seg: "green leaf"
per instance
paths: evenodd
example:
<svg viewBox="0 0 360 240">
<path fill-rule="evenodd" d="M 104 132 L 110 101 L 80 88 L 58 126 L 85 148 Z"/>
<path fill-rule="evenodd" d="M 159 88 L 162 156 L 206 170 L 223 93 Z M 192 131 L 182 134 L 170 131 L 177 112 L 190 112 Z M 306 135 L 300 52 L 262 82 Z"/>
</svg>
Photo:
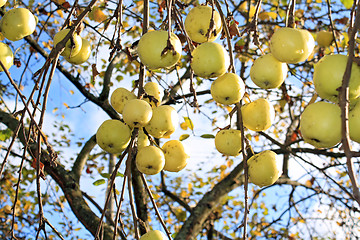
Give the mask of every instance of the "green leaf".
<svg viewBox="0 0 360 240">
<path fill-rule="evenodd" d="M 12 136 L 12 131 L 8 128 L 4 130 L 0 130 L 0 141 L 4 141 L 8 139 Z"/>
<path fill-rule="evenodd" d="M 353 0 L 341 0 L 341 1 L 345 8 L 350 9 L 353 5 Z"/>
<path fill-rule="evenodd" d="M 93 182 L 93 185 L 98 186 L 104 184 L 105 184 L 106 181 L 103 179 L 98 179 L 100 180 L 95 180 L 97 181 Z"/>
<path fill-rule="evenodd" d="M 215 136 L 211 134 L 204 134 L 199 137 L 204 138 L 209 138 L 207 139 L 211 138 L 215 138 Z"/>
<path fill-rule="evenodd" d="M 106 173 L 100 173 L 100 174 L 103 178 L 108 179 L 110 178 L 110 174 Z"/>
<path fill-rule="evenodd" d="M 186 139 L 191 135 L 188 134 L 182 134 L 179 138 L 180 141 L 182 141 Z"/>
</svg>

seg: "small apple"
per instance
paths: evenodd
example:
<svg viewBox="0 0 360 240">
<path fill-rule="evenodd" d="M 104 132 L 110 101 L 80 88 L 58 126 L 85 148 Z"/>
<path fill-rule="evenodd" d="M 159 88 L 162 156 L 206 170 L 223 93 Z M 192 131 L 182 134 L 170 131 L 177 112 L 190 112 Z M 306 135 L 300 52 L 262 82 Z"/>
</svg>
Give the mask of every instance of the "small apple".
<svg viewBox="0 0 360 240">
<path fill-rule="evenodd" d="M 253 131 L 262 131 L 266 130 L 271 126 L 274 121 L 275 115 L 275 111 L 273 106 L 268 100 L 263 98 L 260 98 L 252 102 L 246 104 L 241 107 L 241 111 L 242 115 L 243 125 L 247 128 Z"/>
<path fill-rule="evenodd" d="M 287 75 L 288 68 L 286 63 L 280 62 L 270 53 L 260 57 L 256 59 L 251 67 L 250 72 L 250 77 L 253 82 L 259 87 L 263 89 L 267 89 L 278 88 L 284 81 Z"/>
<path fill-rule="evenodd" d="M 305 142 L 310 144 L 317 148 L 329 148 L 334 146 L 341 141 L 341 112 L 339 106 L 331 103 L 325 102 L 317 102 L 308 105 L 305 109 L 301 115 L 300 120 L 300 128 L 301 134 Z"/>
<path fill-rule="evenodd" d="M 130 126 L 131 128 L 138 127 L 142 127 L 146 126 L 149 122 L 152 116 L 152 109 L 149 103 L 143 100 L 137 99 L 132 99 L 127 102 L 124 107 L 122 113 L 124 122 Z"/>
<path fill-rule="evenodd" d="M 231 73 L 225 73 L 217 78 L 211 85 L 211 94 L 214 100 L 219 103 L 226 105 L 234 104 L 235 103 L 239 102 L 242 98 L 245 92 L 245 85 L 243 81 L 237 74 Z"/>
<path fill-rule="evenodd" d="M 36 19 L 32 13 L 28 9 L 22 8 L 13 8 L 4 14 L 3 18 L 1 20 L 1 31 L 4 36 L 8 39 L 12 41 L 17 41 L 27 36 L 32 34 L 35 30 L 37 24 Z"/>
<path fill-rule="evenodd" d="M 160 90 L 159 84 L 156 82 L 149 82 L 144 85 L 144 89 L 147 95 L 153 96 L 152 97 L 155 99 L 149 98 L 151 97 L 144 97 L 144 100 L 150 103 L 152 107 L 156 107 L 160 105 L 163 95 L 163 94 Z M 156 100 L 157 102 L 154 101 L 154 99 Z"/>
<path fill-rule="evenodd" d="M 171 33 L 170 40 L 173 49 L 169 49 L 164 51 L 167 47 L 168 39 L 168 32 L 163 30 L 157 30 L 155 31 L 150 31 L 146 33 L 141 37 L 137 47 L 137 51 L 141 62 L 151 70 L 161 68 L 169 68 L 175 65 L 179 60 L 181 56 L 182 51 L 182 47 L 181 42 L 177 36 L 173 33 Z"/>
<path fill-rule="evenodd" d="M 142 173 L 149 175 L 154 175 L 158 173 L 164 168 L 165 162 L 165 157 L 163 152 L 160 148 L 153 146 L 147 146 L 140 149 L 139 150 L 136 156 L 136 165 L 138 170 Z"/>
<path fill-rule="evenodd" d="M 198 6 L 191 9 L 187 15 L 184 24 L 186 32 L 192 41 L 199 43 L 210 42 L 214 41 L 221 33 L 222 25 L 221 18 L 218 12 L 214 10 L 211 6 L 205 5 L 201 5 L 203 6 Z M 211 20 L 213 20 L 213 24 L 212 29 L 209 30 Z"/>
<path fill-rule="evenodd" d="M 150 230 L 150 231 L 140 237 L 140 240 L 167 240 L 168 238 L 164 233 L 158 230 Z"/>
<path fill-rule="evenodd" d="M 163 146 L 162 147 L 165 157 L 165 163 L 164 170 L 171 172 L 178 172 L 184 168 L 187 164 L 187 160 L 189 157 L 186 153 L 183 145 L 180 141 L 176 140 L 171 140 L 166 142 L 165 142 Z"/>
<path fill-rule="evenodd" d="M 343 76 L 346 68 L 348 58 L 346 55 L 336 54 L 334 55 L 327 55 L 320 59 L 318 63 L 315 64 L 314 69 L 313 80 L 316 91 L 321 98 L 329 100 L 335 103 L 339 101 L 338 97 L 339 91 L 338 91 L 340 86 L 341 88 Z M 355 61 L 352 64 L 350 80 L 349 85 L 349 97 L 350 101 L 360 96 L 360 68 Z"/>
<path fill-rule="evenodd" d="M 150 141 L 148 137 L 144 132 L 143 128 L 140 128 L 138 132 L 137 145 L 138 150 L 142 148 L 150 145 Z"/>
<path fill-rule="evenodd" d="M 89 59 L 91 53 L 91 49 L 90 42 L 86 39 L 82 38 L 82 45 L 79 53 L 69 58 L 65 57 L 66 60 L 70 63 L 75 65 L 79 65 L 84 63 L 85 62 Z"/>
<path fill-rule="evenodd" d="M 252 156 L 247 162 L 248 166 L 249 180 L 254 184 L 260 187 L 269 186 L 276 182 L 282 173 L 281 166 L 281 161 L 277 158 L 277 154 L 270 150 L 266 150 Z"/>
<path fill-rule="evenodd" d="M 78 54 L 80 51 L 82 47 L 82 41 L 83 43 L 81 36 L 74 32 L 74 35 L 66 42 L 64 51 L 60 54 L 66 58 L 71 58 Z M 64 29 L 55 34 L 53 41 L 54 46 L 58 45 L 56 44 L 58 43 L 65 38 L 65 36 L 69 33 L 70 29 Z"/>
<path fill-rule="evenodd" d="M 161 106 L 153 108 L 153 113 L 152 117 L 150 121 L 145 127 L 146 131 L 151 135 L 156 138 L 160 138 L 169 136 L 174 132 L 178 125 L 179 124 L 178 115 L 175 109 L 172 107 L 168 105 L 161 105 Z"/>
<path fill-rule="evenodd" d="M 356 141 L 354 142 L 360 143 L 360 99 L 356 99 L 358 100 L 349 108 L 348 122 L 349 120 L 349 133 L 351 140 Z"/>
<path fill-rule="evenodd" d="M 276 30 L 272 36 L 270 40 L 270 49 L 273 56 L 281 62 L 290 63 L 298 63 L 304 61 L 309 57 L 313 50 L 315 45 L 315 42 L 313 37 L 309 31 L 302 29 L 298 29 L 285 27 Z"/>
<path fill-rule="evenodd" d="M 228 53 L 223 46 L 217 43 L 213 42 L 207 42 L 198 46 L 192 53 L 192 57 L 191 66 L 195 74 L 200 77 L 207 78 L 212 78 L 220 76 L 226 72 L 229 67 L 230 63 L 230 58 Z"/>
<path fill-rule="evenodd" d="M 125 88 L 119 87 L 111 94 L 110 102 L 112 106 L 118 113 L 122 114 L 123 110 L 125 105 L 129 100 L 136 99 L 136 95 Z"/>
<path fill-rule="evenodd" d="M 98 145 L 104 150 L 108 152 L 113 154 L 120 153 L 127 147 L 130 142 L 131 138 L 131 129 L 125 124 L 118 120 L 110 119 L 103 122 L 98 129 L 96 135 L 96 140 Z"/>
<path fill-rule="evenodd" d="M 215 137 L 215 146 L 217 150 L 221 153 L 225 155 L 231 156 L 235 156 L 239 155 L 242 149 L 242 143 L 241 132 L 240 130 L 232 129 L 225 129 L 218 131 L 218 132 Z"/>
<path fill-rule="evenodd" d="M 12 66 L 14 61 L 14 57 L 13 53 L 11 49 L 7 44 L 0 42 L 0 59 L 1 61 L 4 65 L 7 70 Z M 0 65 L 0 72 L 4 71 L 2 67 Z"/>
<path fill-rule="evenodd" d="M 333 35 L 333 33 L 329 31 L 324 30 L 317 32 L 316 40 L 319 46 L 322 47 L 329 47 L 333 41 L 334 40 Z"/>
<path fill-rule="evenodd" d="M 7 0 L 0 0 L 0 7 L 2 7 L 6 4 Z"/>
</svg>

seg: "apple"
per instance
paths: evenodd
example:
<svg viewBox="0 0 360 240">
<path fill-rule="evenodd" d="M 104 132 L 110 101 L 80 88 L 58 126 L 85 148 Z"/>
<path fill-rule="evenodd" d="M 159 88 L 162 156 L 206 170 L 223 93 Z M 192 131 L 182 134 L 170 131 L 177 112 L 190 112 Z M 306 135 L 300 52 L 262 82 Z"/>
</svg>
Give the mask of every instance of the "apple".
<svg viewBox="0 0 360 240">
<path fill-rule="evenodd" d="M 172 107 L 168 105 L 161 105 L 161 106 L 153 108 L 153 113 L 152 117 L 150 121 L 145 127 L 146 131 L 151 135 L 156 138 L 160 138 L 169 136 L 174 132 L 177 127 L 179 123 L 178 115 L 175 109 Z"/>
<path fill-rule="evenodd" d="M 333 35 L 333 33 L 329 31 L 324 30 L 317 32 L 316 40 L 319 46 L 322 47 L 329 47 L 333 41 L 334 40 Z"/>
<path fill-rule="evenodd" d="M 130 126 L 131 128 L 138 127 L 143 127 L 148 124 L 152 116 L 152 109 L 149 103 L 143 100 L 137 99 L 132 99 L 127 102 L 124 107 L 123 110 L 122 114 L 124 122 Z"/>
<path fill-rule="evenodd" d="M 243 125 L 247 128 L 253 131 L 262 131 L 266 130 L 271 126 L 274 121 L 275 115 L 275 111 L 273 106 L 268 100 L 263 98 L 260 98 L 252 102 L 246 104 L 241 107 L 241 111 L 242 115 Z"/>
<path fill-rule="evenodd" d="M 149 175 L 154 175 L 158 173 L 164 168 L 165 162 L 165 157 L 163 152 L 160 148 L 153 146 L 147 146 L 140 149 L 139 150 L 136 156 L 136 165 L 138 170 L 142 173 Z"/>
<path fill-rule="evenodd" d="M 60 54 L 66 58 L 71 58 L 78 54 L 80 51 L 82 47 L 82 40 L 81 36 L 74 32 L 74 35 L 66 42 L 64 51 Z M 65 38 L 65 36 L 69 33 L 70 29 L 64 29 L 55 34 L 53 41 L 54 46 L 58 45 L 56 44 L 58 43 Z"/>
<path fill-rule="evenodd" d="M 164 233 L 158 230 L 150 230 L 150 231 L 140 237 L 140 240 L 167 240 L 168 238 Z"/>
<path fill-rule="evenodd" d="M 176 140 L 171 140 L 166 142 L 165 142 L 163 146 L 162 147 L 165 157 L 165 163 L 164 170 L 171 172 L 178 172 L 184 168 L 187 164 L 187 160 L 189 157 L 186 153 L 183 145 L 180 141 Z"/>
<path fill-rule="evenodd" d="M 211 85 L 211 94 L 214 100 L 219 103 L 226 105 L 234 104 L 235 103 L 239 102 L 242 98 L 245 92 L 245 85 L 243 81 L 237 74 L 231 73 L 225 73 L 217 78 Z"/>
<path fill-rule="evenodd" d="M 144 97 L 144 100 L 150 103 L 152 107 L 156 107 L 160 105 L 163 95 L 163 94 L 160 90 L 159 84 L 156 82 L 149 82 L 144 85 L 144 87 L 145 93 L 153 97 L 158 101 L 156 102 L 152 99 L 149 97 Z"/>
<path fill-rule="evenodd" d="M 360 99 L 356 99 L 358 100 L 349 108 L 348 122 L 349 120 L 349 133 L 351 140 L 356 141 L 354 142 L 360 143 Z"/>
<path fill-rule="evenodd" d="M 100 126 L 97 131 L 96 135 L 96 139 L 97 143 L 103 150 L 113 154 L 120 153 L 127 147 L 130 142 L 131 138 L 131 129 L 124 123 L 119 120 L 110 119 L 104 121 Z"/>
<path fill-rule="evenodd" d="M 210 42 L 214 41 L 221 33 L 222 25 L 221 18 L 218 12 L 214 10 L 211 6 L 203 5 L 192 8 L 186 16 L 184 24 L 186 32 L 192 41 L 199 43 Z M 212 18 L 213 20 L 213 25 L 209 32 L 209 29 Z"/>
<path fill-rule="evenodd" d="M 11 49 L 7 44 L 0 42 L 0 59 L 3 64 L 7 70 L 12 66 L 14 61 L 14 57 L 13 53 Z M 4 71 L 2 67 L 0 65 L 0 72 Z"/>
<path fill-rule="evenodd" d="M 342 83 L 343 76 L 346 68 L 347 62 L 348 57 L 346 55 L 337 54 L 333 55 L 327 55 L 320 59 L 318 63 L 315 64 L 314 69 L 313 80 L 315 89 L 318 94 L 321 98 L 329 100 L 336 103 L 339 101 L 338 96 L 339 92 L 338 90 Z M 350 80 L 349 85 L 349 99 L 352 100 L 360 96 L 360 68 L 355 61 L 352 64 Z"/>
<path fill-rule="evenodd" d="M 218 132 L 215 137 L 215 146 L 217 150 L 221 153 L 225 155 L 231 156 L 235 156 L 239 155 L 242 149 L 242 143 L 241 132 L 240 130 L 232 129 L 225 129 L 218 131 Z"/>
<path fill-rule="evenodd" d="M 267 89 L 278 88 L 284 81 L 287 75 L 288 68 L 286 63 L 281 62 L 276 59 L 273 54 L 269 53 L 262 56 L 256 59 L 251 67 L 250 72 L 250 77 L 253 82 L 259 87 L 263 89 Z"/>
<path fill-rule="evenodd" d="M 37 22 L 34 16 L 28 9 L 22 8 L 14 8 L 5 13 L 1 21 L 1 31 L 4 36 L 8 39 L 12 41 L 17 41 L 27 36 L 32 34 L 35 30 Z"/>
<path fill-rule="evenodd" d="M 7 0 L 0 0 L 0 7 L 2 7 L 6 4 Z"/>
<path fill-rule="evenodd" d="M 212 78 L 217 77 L 222 75 L 226 72 L 229 67 L 230 63 L 230 58 L 228 53 L 223 46 L 217 43 L 213 42 L 207 42 L 198 46 L 192 53 L 192 57 L 191 66 L 195 74 L 200 77 L 207 78 Z"/>
<path fill-rule="evenodd" d="M 270 150 L 266 150 L 252 156 L 247 162 L 248 166 L 249 181 L 256 185 L 260 187 L 269 186 L 276 182 L 282 173 L 281 166 L 281 161 L 277 158 L 277 154 Z"/>
<path fill-rule="evenodd" d="M 329 148 L 334 146 L 341 141 L 341 112 L 339 106 L 331 103 L 321 101 L 321 102 L 312 103 L 307 106 L 301 115 L 300 120 L 300 130 L 304 141 L 312 145 L 317 148 Z"/>
<path fill-rule="evenodd" d="M 298 63 L 304 61 L 309 57 L 313 50 L 315 45 L 315 42 L 313 37 L 309 31 L 302 29 L 298 29 L 285 27 L 276 30 L 272 36 L 270 40 L 270 49 L 273 56 L 281 62 L 290 63 Z"/>
<path fill-rule="evenodd" d="M 82 64 L 88 60 L 90 56 L 91 52 L 91 48 L 90 43 L 87 39 L 83 38 L 82 39 L 82 45 L 80 51 L 80 52 L 73 56 L 69 58 L 66 57 L 65 59 L 70 63 L 75 65 L 79 65 Z"/>
<path fill-rule="evenodd" d="M 177 36 L 171 32 L 170 41 L 173 48 L 172 50 L 163 51 L 166 49 L 168 41 L 168 32 L 163 30 L 157 30 L 145 33 L 139 40 L 137 48 L 137 52 L 141 62 L 151 70 L 162 68 L 169 68 L 175 65 L 179 60 L 181 56 L 182 51 L 182 47 L 181 42 Z"/>
<path fill-rule="evenodd" d="M 111 95 L 110 102 L 112 106 L 118 113 L 122 114 L 125 104 L 130 100 L 138 98 L 136 96 L 136 95 L 125 88 L 121 87 L 118 87 Z"/>
<path fill-rule="evenodd" d="M 150 145 L 150 141 L 148 137 L 144 132 L 143 128 L 140 128 L 138 132 L 137 145 L 138 150 L 142 148 Z"/>
</svg>

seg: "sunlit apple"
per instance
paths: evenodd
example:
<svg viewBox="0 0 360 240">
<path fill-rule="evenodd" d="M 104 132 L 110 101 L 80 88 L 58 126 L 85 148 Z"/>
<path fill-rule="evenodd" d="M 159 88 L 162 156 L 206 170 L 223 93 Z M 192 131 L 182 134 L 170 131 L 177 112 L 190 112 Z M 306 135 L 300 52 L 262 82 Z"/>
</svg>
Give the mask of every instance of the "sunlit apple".
<svg viewBox="0 0 360 240">
<path fill-rule="evenodd" d="M 225 155 L 232 156 L 236 156 L 240 154 L 242 147 L 242 143 L 241 132 L 240 130 L 232 129 L 225 129 L 218 131 L 218 132 L 215 137 L 215 146 L 217 150 L 221 153 Z"/>
<path fill-rule="evenodd" d="M 178 115 L 176 111 L 173 107 L 166 105 L 161 105 L 161 106 L 154 108 L 153 109 L 153 113 L 152 117 L 150 121 L 145 127 L 146 131 L 151 135 L 156 138 L 160 138 L 169 136 L 174 132 L 178 125 L 179 124 Z"/>
<path fill-rule="evenodd" d="M 14 61 L 14 57 L 13 53 L 11 49 L 7 44 L 0 42 L 0 59 L 3 64 L 4 65 L 6 69 L 8 69 L 12 66 Z M 4 71 L 2 67 L 0 65 L 0 71 Z"/>
<path fill-rule="evenodd" d="M 76 65 L 82 64 L 88 60 L 90 56 L 91 52 L 91 47 L 90 43 L 87 39 L 83 38 L 82 39 L 82 45 L 79 53 L 74 56 L 73 56 L 69 58 L 66 57 L 65 59 L 70 63 Z"/>
<path fill-rule="evenodd" d="M 28 9 L 24 8 L 14 8 L 5 13 L 1 21 L 1 33 L 8 39 L 12 41 L 17 41 L 31 34 L 35 31 L 36 25 L 36 19 L 32 13 Z"/>
<path fill-rule="evenodd" d="M 133 99 L 128 101 L 125 105 L 122 113 L 124 122 L 128 124 L 131 128 L 138 127 L 143 127 L 148 124 L 152 116 L 152 109 L 149 103 L 143 100 L 137 99 Z"/>
<path fill-rule="evenodd" d="M 82 47 L 82 40 L 81 36 L 74 32 L 74 35 L 66 42 L 64 51 L 60 54 L 66 58 L 71 58 L 77 55 L 80 51 Z M 70 29 L 64 29 L 55 34 L 53 41 L 54 46 L 56 46 L 60 41 L 64 39 L 67 34 L 69 33 Z"/>
<path fill-rule="evenodd" d="M 2 7 L 6 4 L 7 0 L 0 0 L 0 7 Z"/>
<path fill-rule="evenodd" d="M 318 32 L 316 37 L 316 41 L 320 47 L 329 47 L 333 41 L 334 40 L 333 33 L 329 31 L 328 31 L 323 30 Z"/>
<path fill-rule="evenodd" d="M 162 232 L 158 230 L 151 230 L 149 231 L 145 234 L 140 237 L 140 240 L 168 240 L 168 237 Z"/>
<path fill-rule="evenodd" d="M 267 129 L 271 126 L 274 121 L 275 115 L 275 111 L 273 106 L 267 99 L 263 98 L 260 98 L 252 102 L 246 104 L 241 107 L 241 111 L 242 115 L 243 125 L 247 128 L 254 131 L 263 131 Z"/>
<path fill-rule="evenodd" d="M 163 95 L 162 91 L 160 91 L 160 88 L 158 83 L 156 82 L 149 82 L 144 85 L 144 89 L 147 95 L 152 96 L 150 97 L 144 97 L 144 100 L 150 103 L 152 107 L 155 107 L 160 105 Z"/>
<path fill-rule="evenodd" d="M 141 127 L 138 132 L 137 145 L 138 150 L 142 148 L 150 145 L 150 141 L 148 137 L 145 133 Z"/>
<path fill-rule="evenodd" d="M 352 106 L 349 110 L 349 116 L 348 114 L 349 124 L 349 133 L 351 140 L 360 143 L 360 99 L 357 99 L 357 100 Z"/>
<path fill-rule="evenodd" d="M 176 140 L 171 140 L 166 142 L 165 142 L 163 146 L 162 147 L 165 157 L 165 163 L 164 170 L 172 172 L 178 172 L 184 168 L 187 164 L 187 160 L 189 157 L 186 153 L 183 145 L 180 141 Z"/>
<path fill-rule="evenodd" d="M 125 88 L 119 87 L 111 94 L 110 102 L 112 106 L 117 112 L 121 114 L 123 111 L 125 105 L 129 100 L 136 99 L 136 95 Z"/>
<path fill-rule="evenodd" d="M 212 83 L 211 88 L 211 94 L 214 100 L 219 103 L 227 105 L 233 104 L 239 102 L 242 98 L 245 92 L 245 85 L 243 81 L 237 74 L 231 73 L 225 73 L 219 77 Z"/>
<path fill-rule="evenodd" d="M 165 162 L 165 157 L 163 152 L 160 148 L 153 146 L 147 146 L 140 149 L 139 150 L 136 156 L 136 165 L 138 170 L 142 173 L 149 175 L 154 175 L 158 173 L 164 168 Z"/>
</svg>

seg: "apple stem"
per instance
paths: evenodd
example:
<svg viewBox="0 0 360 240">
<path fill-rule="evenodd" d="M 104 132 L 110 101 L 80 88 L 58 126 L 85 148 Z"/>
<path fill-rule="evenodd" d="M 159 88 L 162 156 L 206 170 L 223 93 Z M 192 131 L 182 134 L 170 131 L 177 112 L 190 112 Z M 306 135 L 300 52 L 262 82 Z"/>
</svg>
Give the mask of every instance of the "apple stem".
<svg viewBox="0 0 360 240">
<path fill-rule="evenodd" d="M 295 10 L 296 0 L 291 0 L 291 2 L 288 7 L 286 15 L 286 27 L 294 28 L 296 27 L 295 20 L 294 15 L 295 17 Z"/>
</svg>

